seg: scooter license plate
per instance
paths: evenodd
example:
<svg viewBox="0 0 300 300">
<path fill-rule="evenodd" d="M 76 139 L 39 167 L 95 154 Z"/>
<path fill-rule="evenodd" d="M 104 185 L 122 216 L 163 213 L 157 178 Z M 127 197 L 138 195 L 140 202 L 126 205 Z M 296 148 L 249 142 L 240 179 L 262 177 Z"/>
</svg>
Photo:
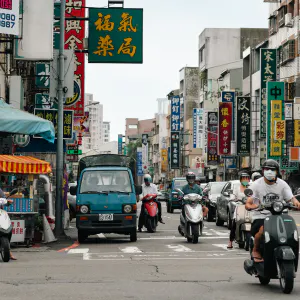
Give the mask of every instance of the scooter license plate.
<svg viewBox="0 0 300 300">
<path fill-rule="evenodd" d="M 99 221 L 113 221 L 113 214 L 99 214 Z"/>
</svg>

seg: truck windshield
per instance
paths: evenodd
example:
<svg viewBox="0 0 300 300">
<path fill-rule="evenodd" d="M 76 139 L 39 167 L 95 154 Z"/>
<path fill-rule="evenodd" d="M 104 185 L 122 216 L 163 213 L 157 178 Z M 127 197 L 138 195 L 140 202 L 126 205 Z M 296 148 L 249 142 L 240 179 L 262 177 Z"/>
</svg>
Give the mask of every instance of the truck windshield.
<svg viewBox="0 0 300 300">
<path fill-rule="evenodd" d="M 96 170 L 98 171 L 92 170 L 94 171 L 85 171 L 83 175 L 80 187 L 80 194 L 87 193 L 94 194 L 105 192 L 114 192 L 127 193 L 131 193 L 132 191 L 131 183 L 128 171 L 112 170 L 106 171 L 108 170 Z"/>
</svg>

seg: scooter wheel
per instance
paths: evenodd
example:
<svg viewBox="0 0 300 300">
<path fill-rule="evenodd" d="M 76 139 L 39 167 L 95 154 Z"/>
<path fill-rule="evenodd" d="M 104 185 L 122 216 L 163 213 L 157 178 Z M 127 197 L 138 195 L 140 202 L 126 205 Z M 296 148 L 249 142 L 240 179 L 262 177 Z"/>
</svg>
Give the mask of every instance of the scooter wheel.
<svg viewBox="0 0 300 300">
<path fill-rule="evenodd" d="M 282 262 L 280 266 L 281 277 L 280 280 L 280 285 L 283 293 L 288 294 L 289 294 L 292 292 L 294 285 L 294 268 L 295 270 L 294 263 L 292 262 Z"/>
<path fill-rule="evenodd" d="M 0 249 L 2 260 L 5 262 L 9 262 L 10 258 L 10 245 L 9 241 L 7 237 L 1 237 L 1 242 Z"/>
</svg>

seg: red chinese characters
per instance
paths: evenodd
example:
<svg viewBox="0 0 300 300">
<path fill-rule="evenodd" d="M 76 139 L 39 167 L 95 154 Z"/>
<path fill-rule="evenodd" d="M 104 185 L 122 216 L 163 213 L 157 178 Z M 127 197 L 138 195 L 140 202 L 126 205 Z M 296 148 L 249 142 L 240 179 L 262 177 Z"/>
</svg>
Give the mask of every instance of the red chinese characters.
<svg viewBox="0 0 300 300">
<path fill-rule="evenodd" d="M 222 102 L 223 103 L 219 103 L 219 155 L 223 155 L 226 156 L 231 154 L 231 150 L 232 130 L 232 103 L 228 103 Z"/>
<path fill-rule="evenodd" d="M 12 0 L 0 0 L 0 8 L 3 9 L 12 10 Z"/>
<path fill-rule="evenodd" d="M 73 98 L 68 98 L 66 101 L 66 109 L 70 110 L 74 110 L 74 116 L 84 116 L 84 88 L 85 64 L 85 60 L 84 53 L 75 53 L 74 80 L 74 94 Z M 85 20 L 66 20 L 65 27 L 65 49 L 83 50 L 83 40 L 85 37 Z M 86 0 L 66 0 L 66 18 L 74 17 L 78 17 L 85 18 L 85 8 Z"/>
</svg>

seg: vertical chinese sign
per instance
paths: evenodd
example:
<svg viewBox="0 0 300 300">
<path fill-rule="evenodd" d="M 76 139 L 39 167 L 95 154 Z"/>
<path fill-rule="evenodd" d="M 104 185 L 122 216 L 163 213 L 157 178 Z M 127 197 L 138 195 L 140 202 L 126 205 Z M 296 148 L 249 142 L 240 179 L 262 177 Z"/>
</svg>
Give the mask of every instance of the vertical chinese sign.
<svg viewBox="0 0 300 300">
<path fill-rule="evenodd" d="M 267 85 L 267 158 L 271 158 L 281 160 L 281 156 L 283 155 L 283 147 L 284 141 L 277 136 L 275 140 L 275 133 L 276 129 L 275 126 L 278 121 L 284 121 L 285 116 L 284 115 L 284 82 L 268 82 Z M 276 131 L 279 133 L 283 131 L 280 129 Z M 280 122 L 277 124 L 281 124 Z"/>
<path fill-rule="evenodd" d="M 137 176 L 143 176 L 144 174 L 143 170 L 142 155 L 142 147 L 138 147 L 137 150 Z"/>
<path fill-rule="evenodd" d="M 227 156 L 231 154 L 231 150 L 232 130 L 232 119 L 233 103 L 231 102 L 221 102 L 223 103 L 219 103 L 219 144 L 218 142 L 219 149 L 218 154 L 220 155 Z"/>
<path fill-rule="evenodd" d="M 171 134 L 171 161 L 170 166 L 171 164 L 171 169 L 179 169 L 180 165 L 180 112 L 180 97 L 178 96 L 174 96 L 171 100 L 171 118 L 170 122 Z"/>
<path fill-rule="evenodd" d="M 232 112 L 231 116 L 232 120 L 231 127 L 232 125 L 232 140 L 236 139 L 235 138 L 235 104 L 235 92 L 229 91 L 223 91 L 221 94 L 221 98 L 223 103 L 232 103 Z"/>
<path fill-rule="evenodd" d="M 251 98 L 249 97 L 237 97 L 237 141 L 236 139 L 237 147 L 237 155 L 242 156 L 250 156 L 251 136 Z"/>
<path fill-rule="evenodd" d="M 166 173 L 168 170 L 168 149 L 161 149 L 161 171 L 162 173 Z"/>
<path fill-rule="evenodd" d="M 208 126 L 207 135 L 207 165 L 217 165 L 218 163 L 218 113 L 216 112 L 208 112 L 207 116 L 208 116 L 207 122 Z"/>
<path fill-rule="evenodd" d="M 74 111 L 74 116 L 84 116 L 84 103 L 85 63 L 85 54 L 83 53 L 75 52 L 74 69 L 74 97 L 66 99 L 64 104 L 65 108 Z M 65 20 L 65 49 L 75 50 L 83 50 L 83 40 L 85 37 L 85 20 Z M 66 0 L 66 5 L 65 18 L 85 18 L 85 8 L 86 0 Z M 59 50 L 60 25 L 60 21 L 55 19 L 54 26 L 54 48 Z M 60 17 L 60 3 L 55 3 L 55 17 Z"/>
<path fill-rule="evenodd" d="M 266 117 L 267 109 L 267 82 L 272 81 L 276 81 L 277 56 L 277 52 L 276 49 L 261 49 L 261 54 L 260 52 L 261 57 L 260 66 L 261 66 L 260 71 L 261 69 L 261 113 L 260 138 L 266 138 L 267 133 L 266 130 L 267 115 Z"/>
<path fill-rule="evenodd" d="M 123 136 L 124 135 L 120 134 L 118 136 L 118 154 L 121 155 L 122 155 L 123 140 Z"/>
<path fill-rule="evenodd" d="M 203 133 L 204 127 L 203 129 L 204 117 L 204 110 L 201 108 L 194 108 L 193 111 L 193 148 L 203 149 Z"/>
<path fill-rule="evenodd" d="M 143 63 L 143 9 L 124 9 L 112 8 L 114 9 L 89 8 L 89 52 L 88 59 L 89 63 Z"/>
</svg>

